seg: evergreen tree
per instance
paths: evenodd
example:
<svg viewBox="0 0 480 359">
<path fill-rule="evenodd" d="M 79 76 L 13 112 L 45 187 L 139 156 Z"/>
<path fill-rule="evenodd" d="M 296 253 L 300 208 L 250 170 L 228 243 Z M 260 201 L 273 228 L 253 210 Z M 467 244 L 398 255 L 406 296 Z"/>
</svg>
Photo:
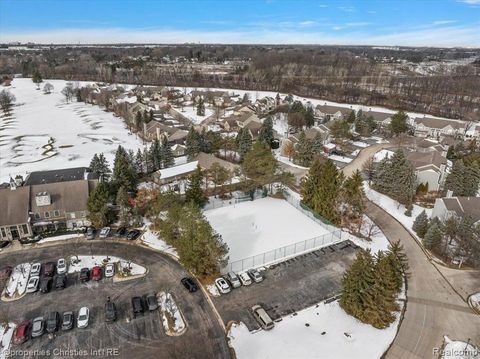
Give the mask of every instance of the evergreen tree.
<svg viewBox="0 0 480 359">
<path fill-rule="evenodd" d="M 237 146 L 238 152 L 240 155 L 241 160 L 243 160 L 248 151 L 252 148 L 253 139 L 251 135 L 249 130 L 245 128 L 242 128 L 238 133 L 236 141 L 237 141 Z"/>
<path fill-rule="evenodd" d="M 340 140 L 345 140 L 351 137 L 350 128 L 350 127 L 349 123 L 345 120 L 336 120 L 332 125 L 330 131 L 331 129 L 331 134 L 335 139 Z"/>
<path fill-rule="evenodd" d="M 413 224 L 412 228 L 415 232 L 420 238 L 424 238 L 426 233 L 427 233 L 429 225 L 428 217 L 425 210 L 423 210 L 416 218 Z"/>
<path fill-rule="evenodd" d="M 122 185 L 118 190 L 116 198 L 116 205 L 118 206 L 119 210 L 119 221 L 122 226 L 126 226 L 129 224 L 130 218 L 130 209 L 129 198 L 128 194 L 126 190 Z"/>
<path fill-rule="evenodd" d="M 201 141 L 199 133 L 195 131 L 195 130 L 192 125 L 192 128 L 191 126 L 187 135 L 185 144 L 186 146 L 186 150 L 185 150 L 188 160 L 191 160 L 200 153 L 201 149 Z"/>
<path fill-rule="evenodd" d="M 310 106 L 308 106 L 305 111 L 305 117 L 304 115 L 306 127 L 307 126 L 309 128 L 313 126 L 315 122 L 314 117 L 314 112 L 312 107 Z"/>
<path fill-rule="evenodd" d="M 156 138 L 152 143 L 149 149 L 148 157 L 152 167 L 151 169 L 152 171 L 156 171 L 162 168 L 163 158 L 163 153 L 161 147 L 160 141 Z"/>
<path fill-rule="evenodd" d="M 92 172 L 97 173 L 103 177 L 105 179 L 106 179 L 110 176 L 111 172 L 109 165 L 103 153 L 100 153 L 100 155 L 94 154 L 94 155 L 90 163 L 89 167 Z"/>
<path fill-rule="evenodd" d="M 306 167 L 310 166 L 312 161 L 314 157 L 314 153 L 312 141 L 306 138 L 306 134 L 302 131 L 299 136 L 294 159 L 295 163 L 300 165 Z"/>
<path fill-rule="evenodd" d="M 129 158 L 128 154 L 122 146 L 119 146 L 116 152 L 114 162 L 113 177 L 113 181 L 116 189 L 117 189 L 123 186 L 127 192 L 135 192 L 137 185 L 137 175 L 134 167 Z"/>
<path fill-rule="evenodd" d="M 397 290 L 398 292 L 402 288 L 403 282 L 405 277 L 407 276 L 409 267 L 408 263 L 408 259 L 404 251 L 404 249 L 399 240 L 396 240 L 389 244 L 388 251 L 388 256 L 396 274 Z"/>
<path fill-rule="evenodd" d="M 205 116 L 205 108 L 204 101 L 202 97 L 201 96 L 197 105 L 197 110 L 196 112 L 198 116 Z"/>
<path fill-rule="evenodd" d="M 38 70 L 35 70 L 32 77 L 32 81 L 37 85 L 37 89 L 38 89 L 41 82 L 43 82 L 42 76 Z"/>
<path fill-rule="evenodd" d="M 480 184 L 480 168 L 477 161 L 473 161 L 473 162 L 468 164 L 465 169 L 463 183 L 463 191 L 462 196 L 468 196 L 475 197 L 478 192 Z"/>
<path fill-rule="evenodd" d="M 264 121 L 261 128 L 260 129 L 258 137 L 258 140 L 264 142 L 270 146 L 270 145 L 274 138 L 273 125 L 272 119 L 269 115 Z"/>
<path fill-rule="evenodd" d="M 335 224 L 339 223 L 339 214 L 337 209 L 338 199 L 343 180 L 343 178 L 334 164 L 331 160 L 327 160 L 325 163 L 315 164 L 310 169 L 306 178 L 302 186 L 303 190 L 302 191 L 303 196 L 302 201 L 315 212 Z"/>
<path fill-rule="evenodd" d="M 108 222 L 108 210 L 109 190 L 107 182 L 100 181 L 97 185 L 93 191 L 91 192 L 87 201 L 87 206 L 88 212 L 87 217 L 94 227 L 99 228 L 104 227 Z"/>
<path fill-rule="evenodd" d="M 426 248 L 430 249 L 437 248 L 440 243 L 441 243 L 443 234 L 440 227 L 437 223 L 432 223 L 429 227 L 424 237 L 423 242 Z"/>
<path fill-rule="evenodd" d="M 347 120 L 348 123 L 353 124 L 355 122 L 356 118 L 355 112 L 353 109 L 349 114 L 346 120 Z"/>
<path fill-rule="evenodd" d="M 320 155 L 323 151 L 323 138 L 321 134 L 322 133 L 317 132 L 313 140 L 312 144 L 312 148 L 314 155 Z"/>
<path fill-rule="evenodd" d="M 162 161 L 163 168 L 172 167 L 175 163 L 175 161 L 173 153 L 170 145 L 168 142 L 167 137 L 163 136 L 161 150 L 163 154 L 163 163 Z"/>
<path fill-rule="evenodd" d="M 4 89 L 5 90 L 0 91 L 0 106 L 5 116 L 9 115 L 14 102 L 17 101 L 15 97 L 11 92 Z"/>
<path fill-rule="evenodd" d="M 204 182 L 203 171 L 198 166 L 196 171 L 191 174 L 188 178 L 188 184 L 187 188 L 185 192 L 185 198 L 187 203 L 192 202 L 198 206 L 203 207 L 207 200 L 202 188 L 203 180 Z"/>
<path fill-rule="evenodd" d="M 446 178 L 444 186 L 446 190 L 450 190 L 453 192 L 453 196 L 462 196 L 464 192 L 465 167 L 462 159 L 457 159 L 453 164 L 451 171 Z"/>
<path fill-rule="evenodd" d="M 140 130 L 143 118 L 141 113 L 142 112 L 138 111 L 135 116 L 134 121 L 134 126 L 135 130 Z"/>
<path fill-rule="evenodd" d="M 343 189 L 344 207 L 347 209 L 348 217 L 359 218 L 364 214 L 364 203 L 363 203 L 365 195 L 363 189 L 363 180 L 359 169 L 352 174 L 352 176 L 346 179 L 343 184 Z"/>
<path fill-rule="evenodd" d="M 138 149 L 136 155 L 135 154 L 134 166 L 137 173 L 139 174 L 147 172 L 145 166 L 145 164 L 144 155 L 140 149 Z"/>
<path fill-rule="evenodd" d="M 242 172 L 248 180 L 246 183 L 246 189 L 252 191 L 257 187 L 272 183 L 275 179 L 275 177 L 278 167 L 278 163 L 273 155 L 269 146 L 261 142 L 256 142 L 245 156 L 242 166 Z"/>
<path fill-rule="evenodd" d="M 407 132 L 409 128 L 408 127 L 407 120 L 408 116 L 402 111 L 398 112 L 392 116 L 390 125 L 390 129 L 394 135 L 398 135 L 402 133 L 406 133 Z"/>
</svg>

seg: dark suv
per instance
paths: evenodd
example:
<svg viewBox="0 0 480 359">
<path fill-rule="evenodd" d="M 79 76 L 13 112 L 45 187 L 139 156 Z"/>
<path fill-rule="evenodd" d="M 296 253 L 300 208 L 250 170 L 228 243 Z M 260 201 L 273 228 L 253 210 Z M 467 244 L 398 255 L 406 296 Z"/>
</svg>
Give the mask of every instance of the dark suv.
<svg viewBox="0 0 480 359">
<path fill-rule="evenodd" d="M 46 331 L 49 333 L 53 333 L 57 331 L 59 326 L 60 320 L 60 316 L 58 312 L 54 311 L 55 312 L 50 312 L 47 317 L 46 324 Z"/>
<path fill-rule="evenodd" d="M 85 282 L 89 281 L 90 277 L 90 272 L 89 268 L 82 268 L 80 272 L 80 280 L 81 282 Z"/>
<path fill-rule="evenodd" d="M 181 279 L 181 282 L 188 291 L 189 289 L 189 292 L 195 292 L 198 290 L 198 286 L 197 285 L 193 279 L 189 277 L 186 277 Z"/>
<path fill-rule="evenodd" d="M 42 293 L 46 293 L 50 292 L 52 285 L 53 279 L 50 277 L 45 277 L 40 280 L 40 292 Z"/>
<path fill-rule="evenodd" d="M 43 272 L 44 276 L 52 277 L 55 273 L 55 263 L 53 262 L 48 262 L 44 264 L 43 268 Z"/>
<path fill-rule="evenodd" d="M 114 322 L 117 318 L 117 312 L 115 304 L 109 298 L 105 304 L 105 318 L 106 322 Z"/>
<path fill-rule="evenodd" d="M 134 318 L 138 316 L 139 315 L 143 315 L 143 314 L 145 310 L 145 306 L 142 298 L 137 296 L 138 297 L 134 297 L 131 299 L 132 305 L 133 316 Z"/>
<path fill-rule="evenodd" d="M 74 320 L 74 314 L 72 311 L 68 311 L 63 313 L 61 330 L 65 331 L 69 330 L 73 328 Z"/>
<path fill-rule="evenodd" d="M 67 278 L 65 274 L 60 274 L 62 275 L 58 275 L 55 279 L 55 288 L 58 289 L 63 289 L 66 287 L 67 279 Z"/>
</svg>

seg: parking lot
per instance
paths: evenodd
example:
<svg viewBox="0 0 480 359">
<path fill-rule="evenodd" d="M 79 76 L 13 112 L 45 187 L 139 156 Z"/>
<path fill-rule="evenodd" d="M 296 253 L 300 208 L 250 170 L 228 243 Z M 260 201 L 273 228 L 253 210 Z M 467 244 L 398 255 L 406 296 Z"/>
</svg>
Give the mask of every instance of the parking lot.
<svg viewBox="0 0 480 359">
<path fill-rule="evenodd" d="M 251 313 L 251 307 L 259 303 L 274 320 L 303 309 L 338 294 L 341 287 L 341 280 L 343 273 L 349 266 L 355 257 L 358 247 L 350 241 L 346 241 L 319 249 L 271 266 L 261 273 L 265 279 L 260 283 L 255 283 L 232 290 L 230 293 L 212 299 L 225 324 L 231 321 L 242 321 L 251 331 L 260 328 Z"/>
<path fill-rule="evenodd" d="M 69 274 L 67 286 L 64 290 L 52 290 L 49 294 L 29 293 L 19 300 L 0 303 L 0 309 L 3 316 L 18 323 L 25 319 L 32 320 L 38 316 L 45 316 L 51 311 L 63 312 L 73 310 L 76 314 L 81 307 L 86 306 L 90 309 L 90 319 L 88 327 L 84 329 L 75 328 L 66 332 L 58 331 L 52 338 L 45 334 L 39 338 L 34 338 L 21 345 L 11 347 L 24 351 L 15 357 L 38 357 L 38 353 L 50 353 L 49 357 L 65 357 L 70 356 L 67 350 L 88 353 L 87 357 L 99 356 L 101 357 L 114 356 L 121 358 L 229 358 L 230 354 L 223 330 L 201 291 L 190 293 L 181 285 L 180 279 L 187 274 L 180 265 L 171 259 L 161 254 L 142 247 L 119 243 L 108 243 L 107 248 L 109 254 L 133 261 L 150 269 L 146 277 L 117 283 L 105 278 L 98 282 L 81 283 L 77 274 Z M 183 335 L 176 337 L 167 336 L 164 331 L 159 310 L 147 313 L 132 320 L 131 297 L 159 291 L 166 291 L 172 293 L 187 323 L 187 330 Z M 0 266 L 8 265 L 13 266 L 26 261 L 55 261 L 61 257 L 68 257 L 65 244 L 25 250 L 20 253 L 0 254 Z M 89 255 L 105 254 L 105 243 L 98 241 L 82 242 L 75 249 L 78 254 Z M 119 318 L 113 323 L 105 323 L 104 306 L 108 296 L 116 303 Z M 113 350 L 108 354 L 107 349 Z"/>
</svg>

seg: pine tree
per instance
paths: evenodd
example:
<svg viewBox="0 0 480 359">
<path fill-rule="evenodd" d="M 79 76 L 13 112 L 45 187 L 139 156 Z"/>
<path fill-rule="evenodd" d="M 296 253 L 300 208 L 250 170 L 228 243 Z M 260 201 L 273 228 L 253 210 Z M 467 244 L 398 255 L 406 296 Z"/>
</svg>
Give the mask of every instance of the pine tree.
<svg viewBox="0 0 480 359">
<path fill-rule="evenodd" d="M 108 179 L 111 173 L 111 171 L 109 167 L 109 165 L 103 153 L 100 153 L 100 155 L 94 154 L 94 155 L 89 166 L 90 170 L 95 173 L 97 173 L 103 177 L 103 179 Z"/>
<path fill-rule="evenodd" d="M 251 134 L 249 130 L 245 128 L 241 128 L 237 136 L 237 142 L 238 152 L 240 155 L 241 160 L 243 160 L 247 152 L 251 149 L 253 141 Z"/>
<path fill-rule="evenodd" d="M 424 237 L 427 232 L 429 225 L 428 217 L 425 210 L 423 210 L 416 218 L 413 224 L 412 228 L 415 232 L 420 238 L 424 238 Z"/>
<path fill-rule="evenodd" d="M 34 72 L 32 77 L 32 81 L 37 85 L 37 89 L 38 89 L 41 82 L 43 82 L 42 76 L 41 76 L 40 72 L 36 69 Z"/>
<path fill-rule="evenodd" d="M 321 134 L 321 133 L 318 132 L 315 136 L 312 143 L 312 148 L 314 155 L 320 155 L 323 151 L 323 138 Z"/>
<path fill-rule="evenodd" d="M 163 154 L 163 160 L 162 164 L 163 168 L 172 167 L 175 163 L 175 161 L 173 153 L 170 145 L 168 142 L 167 137 L 163 136 L 161 150 Z"/>
<path fill-rule="evenodd" d="M 269 146 L 261 142 L 256 142 L 247 153 L 242 164 L 242 172 L 248 180 L 246 183 L 246 190 L 252 190 L 257 187 L 272 183 L 275 179 L 275 175 L 278 168 L 278 163 L 273 155 Z"/>
<path fill-rule="evenodd" d="M 87 217 L 94 227 L 99 228 L 103 227 L 107 224 L 108 220 L 108 208 L 109 192 L 108 183 L 101 181 L 97 185 L 93 191 L 91 192 L 87 201 L 87 206 L 88 212 Z"/>
<path fill-rule="evenodd" d="M 388 255 L 393 267 L 396 274 L 397 290 L 399 292 L 404 282 L 404 277 L 408 275 L 408 271 L 409 267 L 408 263 L 408 259 L 404 251 L 404 249 L 399 240 L 396 240 L 389 245 L 388 250 Z"/>
<path fill-rule="evenodd" d="M 473 161 L 473 162 L 468 164 L 465 169 L 464 173 L 463 186 L 463 191 L 462 196 L 470 196 L 475 197 L 478 192 L 480 184 L 480 168 L 477 161 Z"/>
<path fill-rule="evenodd" d="M 198 206 L 203 207 L 207 200 L 203 191 L 202 186 L 204 179 L 203 175 L 203 171 L 198 166 L 196 171 L 191 174 L 188 178 L 188 184 L 187 188 L 185 192 L 185 198 L 187 203 L 192 202 Z"/>
<path fill-rule="evenodd" d="M 409 128 L 408 127 L 407 120 L 408 116 L 402 111 L 398 112 L 392 116 L 390 126 L 390 130 L 391 130 L 393 134 L 398 135 L 402 133 L 406 133 L 407 132 Z"/>
<path fill-rule="evenodd" d="M 359 218 L 364 214 L 364 203 L 363 203 L 365 195 L 363 189 L 363 180 L 361 174 L 359 170 L 355 171 L 351 177 L 347 178 L 344 182 L 342 191 L 343 191 L 344 204 L 348 211 L 348 217 Z"/>
<path fill-rule="evenodd" d="M 130 216 L 130 211 L 129 198 L 128 194 L 126 190 L 122 185 L 118 190 L 116 198 L 116 205 L 118 206 L 119 210 L 119 222 L 120 222 L 122 226 L 126 226 L 129 224 Z"/>
<path fill-rule="evenodd" d="M 196 112 L 198 116 L 205 116 L 205 107 L 203 98 L 201 97 L 197 105 L 197 110 Z"/>
<path fill-rule="evenodd" d="M 312 161 L 314 157 L 314 153 L 312 141 L 306 138 L 306 134 L 302 131 L 299 136 L 298 141 L 296 148 L 296 153 L 294 159 L 295 163 L 300 165 L 306 167 L 310 166 Z"/>
<path fill-rule="evenodd" d="M 132 163 L 130 162 L 128 154 L 122 146 L 119 146 L 116 152 L 114 163 L 113 176 L 113 180 L 116 190 L 122 186 L 123 186 L 127 192 L 135 192 L 137 185 L 137 175 L 134 167 Z"/>
<path fill-rule="evenodd" d="M 466 170 L 462 159 L 457 159 L 454 163 L 451 171 L 446 178 L 444 186 L 446 190 L 451 190 L 454 196 L 462 196 L 464 192 L 464 186 L 465 172 Z"/>
<path fill-rule="evenodd" d="M 145 173 L 147 172 L 145 166 L 144 156 L 141 150 L 139 148 L 135 156 L 134 165 L 135 169 L 138 174 Z"/>
<path fill-rule="evenodd" d="M 427 231 L 423 240 L 423 244 L 424 244 L 426 248 L 431 249 L 437 248 L 440 243 L 441 243 L 443 234 L 440 227 L 437 223 L 432 223 L 429 227 Z"/>
<path fill-rule="evenodd" d="M 99 159 L 97 154 L 95 153 L 90 163 L 89 167 L 92 172 L 98 173 Z"/>
<path fill-rule="evenodd" d="M 188 160 L 191 160 L 199 154 L 201 150 L 201 142 L 200 135 L 195 130 L 192 125 L 192 128 L 191 126 L 187 135 L 185 144 L 186 146 L 186 150 L 185 150 Z"/>
<path fill-rule="evenodd" d="M 305 123 L 308 128 L 312 127 L 314 124 L 315 123 L 314 118 L 314 112 L 312 107 L 310 106 L 306 108 L 305 113 Z"/>
<path fill-rule="evenodd" d="M 349 114 L 347 118 L 347 122 L 351 124 L 353 124 L 355 122 L 356 118 L 355 112 L 353 109 Z"/>
<path fill-rule="evenodd" d="M 273 124 L 272 119 L 269 115 L 264 121 L 261 128 L 260 129 L 258 137 L 258 140 L 261 141 L 265 142 L 266 144 L 270 145 L 274 138 L 273 129 Z"/>
</svg>

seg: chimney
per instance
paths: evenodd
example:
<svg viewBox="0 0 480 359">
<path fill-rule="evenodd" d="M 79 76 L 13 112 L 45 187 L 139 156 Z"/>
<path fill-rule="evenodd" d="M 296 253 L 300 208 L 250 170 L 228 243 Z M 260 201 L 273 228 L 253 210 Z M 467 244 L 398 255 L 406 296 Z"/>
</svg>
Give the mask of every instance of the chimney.
<svg viewBox="0 0 480 359">
<path fill-rule="evenodd" d="M 453 191 L 451 190 L 447 190 L 446 197 L 446 198 L 450 198 L 453 197 Z"/>
<path fill-rule="evenodd" d="M 9 180 L 10 186 L 10 190 L 16 190 L 17 186 L 15 181 L 11 176 L 10 178 L 10 182 Z"/>
</svg>

